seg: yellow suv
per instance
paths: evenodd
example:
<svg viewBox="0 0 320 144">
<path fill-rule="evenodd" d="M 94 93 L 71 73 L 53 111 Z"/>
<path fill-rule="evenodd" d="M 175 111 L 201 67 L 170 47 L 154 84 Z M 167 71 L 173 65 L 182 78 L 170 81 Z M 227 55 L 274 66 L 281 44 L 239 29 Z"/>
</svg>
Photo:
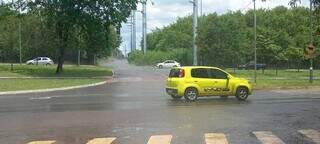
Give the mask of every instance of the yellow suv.
<svg viewBox="0 0 320 144">
<path fill-rule="evenodd" d="M 193 66 L 186 67 L 179 67 L 171 69 L 169 76 L 166 82 L 166 91 L 171 97 L 175 99 L 179 99 L 184 96 L 186 100 L 195 101 L 198 97 L 205 96 L 219 96 L 224 97 L 231 96 L 235 96 L 238 100 L 242 101 L 246 100 L 248 96 L 252 94 L 252 87 L 246 79 L 240 78 L 235 77 L 223 70 L 215 67 Z"/>
</svg>

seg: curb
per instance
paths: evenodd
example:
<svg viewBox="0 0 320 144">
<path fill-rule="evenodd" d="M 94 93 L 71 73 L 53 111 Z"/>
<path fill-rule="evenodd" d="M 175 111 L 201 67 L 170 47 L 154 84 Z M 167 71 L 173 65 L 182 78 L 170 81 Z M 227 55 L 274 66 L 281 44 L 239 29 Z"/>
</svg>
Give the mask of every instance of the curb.
<svg viewBox="0 0 320 144">
<path fill-rule="evenodd" d="M 0 96 L 5 95 L 13 95 L 20 94 L 37 93 L 41 93 L 48 92 L 59 91 L 70 90 L 74 89 L 85 88 L 97 86 L 106 84 L 111 83 L 112 83 L 113 79 L 115 74 L 113 70 L 112 72 L 112 76 L 108 80 L 101 82 L 91 84 L 83 85 L 74 86 L 58 88 L 43 89 L 33 90 L 26 90 L 16 91 L 12 91 L 0 92 Z"/>
</svg>

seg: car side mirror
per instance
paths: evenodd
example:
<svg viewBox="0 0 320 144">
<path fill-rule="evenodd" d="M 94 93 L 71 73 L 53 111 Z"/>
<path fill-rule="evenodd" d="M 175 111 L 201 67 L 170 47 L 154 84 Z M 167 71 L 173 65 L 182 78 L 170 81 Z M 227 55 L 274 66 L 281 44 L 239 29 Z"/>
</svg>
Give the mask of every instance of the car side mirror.
<svg viewBox="0 0 320 144">
<path fill-rule="evenodd" d="M 231 79 L 231 76 L 229 75 L 227 75 L 227 80 Z"/>
</svg>

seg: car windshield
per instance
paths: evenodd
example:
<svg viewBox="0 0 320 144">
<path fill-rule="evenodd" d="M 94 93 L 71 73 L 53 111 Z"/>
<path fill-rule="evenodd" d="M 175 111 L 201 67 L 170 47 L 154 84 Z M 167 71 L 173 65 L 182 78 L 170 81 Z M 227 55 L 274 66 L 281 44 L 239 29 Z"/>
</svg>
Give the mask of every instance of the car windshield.
<svg viewBox="0 0 320 144">
<path fill-rule="evenodd" d="M 0 0 L 0 144 L 312 144 L 320 144 L 320 0 Z"/>
</svg>

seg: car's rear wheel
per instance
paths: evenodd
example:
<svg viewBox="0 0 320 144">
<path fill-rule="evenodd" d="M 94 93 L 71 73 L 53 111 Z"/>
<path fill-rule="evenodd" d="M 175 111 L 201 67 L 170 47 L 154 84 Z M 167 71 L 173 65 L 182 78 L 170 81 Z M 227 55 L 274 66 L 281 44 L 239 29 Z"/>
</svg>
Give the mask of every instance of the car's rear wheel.
<svg viewBox="0 0 320 144">
<path fill-rule="evenodd" d="M 185 99 L 189 101 L 193 101 L 197 100 L 198 96 L 198 92 L 196 88 L 187 88 L 185 91 L 184 98 L 185 96 Z"/>
<path fill-rule="evenodd" d="M 181 99 L 183 97 L 176 95 L 172 95 L 170 96 L 174 99 Z"/>
<path fill-rule="evenodd" d="M 239 87 L 237 90 L 236 94 L 236 98 L 241 101 L 244 101 L 248 98 L 249 94 L 248 89 L 244 87 Z"/>
</svg>

